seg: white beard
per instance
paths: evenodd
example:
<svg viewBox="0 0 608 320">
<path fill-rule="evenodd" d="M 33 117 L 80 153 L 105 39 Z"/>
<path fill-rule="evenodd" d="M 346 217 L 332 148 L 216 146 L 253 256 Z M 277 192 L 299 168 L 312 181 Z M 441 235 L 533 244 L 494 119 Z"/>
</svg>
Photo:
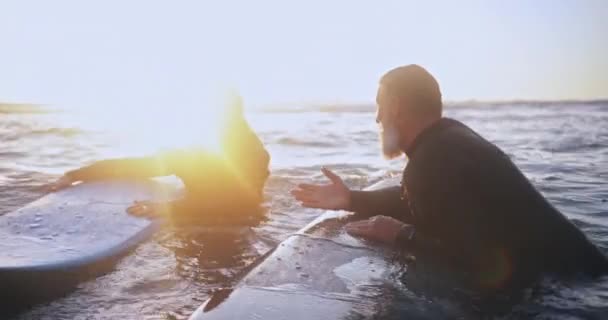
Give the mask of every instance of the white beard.
<svg viewBox="0 0 608 320">
<path fill-rule="evenodd" d="M 393 159 L 401 156 L 404 152 L 400 149 L 399 136 L 399 132 L 395 126 L 387 126 L 382 129 L 381 133 L 382 149 L 385 158 L 389 159 Z"/>
</svg>

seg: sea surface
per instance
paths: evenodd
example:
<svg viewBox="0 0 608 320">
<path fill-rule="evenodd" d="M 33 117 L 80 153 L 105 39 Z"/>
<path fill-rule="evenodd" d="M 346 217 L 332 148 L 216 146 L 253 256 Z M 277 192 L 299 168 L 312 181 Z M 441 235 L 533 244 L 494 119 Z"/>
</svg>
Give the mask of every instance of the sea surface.
<svg viewBox="0 0 608 320">
<path fill-rule="evenodd" d="M 399 175 L 406 159 L 387 161 L 381 157 L 373 106 L 334 106 L 248 112 L 248 119 L 272 155 L 272 174 L 266 187 L 268 219 L 258 227 L 241 231 L 192 229 L 162 231 L 118 263 L 115 271 L 84 283 L 69 295 L 20 314 L 14 319 L 186 319 L 215 289 L 232 285 L 236 275 L 249 264 L 291 234 L 319 215 L 323 211 L 300 208 L 288 192 L 299 182 L 325 182 L 320 170 L 323 165 L 335 170 L 352 188 L 361 188 L 391 176 Z M 446 115 L 465 123 L 505 150 L 539 190 L 577 225 L 607 254 L 608 247 L 608 102 L 562 102 L 462 103 L 446 106 Z M 105 158 L 150 154 L 157 148 L 158 137 L 171 136 L 172 125 L 155 125 L 153 138 L 148 131 L 136 129 L 146 120 L 146 115 L 133 116 L 133 120 L 120 122 L 127 116 L 108 114 L 94 118 L 78 111 L 44 112 L 29 110 L 0 109 L 0 215 L 16 209 L 42 196 L 41 186 L 57 178 L 62 172 Z M 510 315 L 502 315 L 500 319 L 608 319 L 608 277 L 596 281 L 574 284 L 549 284 L 544 292 L 515 307 Z M 409 313 L 408 303 L 395 307 L 394 318 L 428 318 L 418 313 Z M 455 311 L 453 318 L 463 318 Z"/>
</svg>

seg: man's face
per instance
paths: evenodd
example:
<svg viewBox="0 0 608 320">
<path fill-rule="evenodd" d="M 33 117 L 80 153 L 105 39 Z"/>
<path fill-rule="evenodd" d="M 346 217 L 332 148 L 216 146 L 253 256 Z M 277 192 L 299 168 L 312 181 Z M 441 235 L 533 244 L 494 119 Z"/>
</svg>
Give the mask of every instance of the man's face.
<svg viewBox="0 0 608 320">
<path fill-rule="evenodd" d="M 392 159 L 400 156 L 404 153 L 401 149 L 400 132 L 397 119 L 397 101 L 392 97 L 380 86 L 377 96 L 377 114 L 376 121 L 380 126 L 380 136 L 382 144 L 383 155 L 388 159 Z"/>
</svg>

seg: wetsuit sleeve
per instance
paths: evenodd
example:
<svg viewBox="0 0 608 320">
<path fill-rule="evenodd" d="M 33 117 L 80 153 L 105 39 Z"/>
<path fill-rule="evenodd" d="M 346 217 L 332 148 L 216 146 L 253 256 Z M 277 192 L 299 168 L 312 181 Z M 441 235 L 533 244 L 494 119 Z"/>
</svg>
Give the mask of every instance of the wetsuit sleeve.
<svg viewBox="0 0 608 320">
<path fill-rule="evenodd" d="M 85 181 L 109 179 L 132 178 L 147 178 L 159 176 L 164 176 L 173 174 L 172 168 L 166 163 L 162 157 L 140 157 L 138 158 L 112 159 L 99 161 L 79 169 L 67 172 L 66 175 L 76 181 Z"/>
<path fill-rule="evenodd" d="M 248 193 L 243 195 L 257 202 L 262 200 L 264 186 L 266 181 L 270 174 L 269 169 L 270 156 L 258 136 L 247 126 L 243 126 L 228 136 L 225 142 L 226 146 L 226 163 L 228 167 L 238 180 L 238 183 L 243 187 L 242 191 Z"/>
<path fill-rule="evenodd" d="M 351 191 L 351 205 L 349 210 L 355 213 L 360 218 L 365 218 L 377 215 L 384 215 L 393 217 L 407 223 L 411 221 L 411 215 L 406 200 L 402 198 L 402 191 L 400 186 L 396 186 L 372 191 Z"/>
<path fill-rule="evenodd" d="M 242 169 L 245 174 L 244 174 L 250 181 L 250 183 L 257 192 L 261 192 L 264 185 L 270 173 L 269 168 L 270 156 L 260 139 L 252 131 L 248 140 L 247 146 L 245 146 L 241 152 L 240 161 L 243 161 L 242 165 L 243 165 Z"/>
</svg>

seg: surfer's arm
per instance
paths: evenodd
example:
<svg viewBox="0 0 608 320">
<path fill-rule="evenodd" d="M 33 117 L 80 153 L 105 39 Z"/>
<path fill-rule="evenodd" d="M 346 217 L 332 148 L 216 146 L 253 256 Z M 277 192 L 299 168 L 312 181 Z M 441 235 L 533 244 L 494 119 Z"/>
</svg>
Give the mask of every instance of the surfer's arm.
<svg viewBox="0 0 608 320">
<path fill-rule="evenodd" d="M 235 145 L 228 143 L 225 152 L 227 157 L 224 161 L 231 170 L 232 174 L 237 176 L 239 183 L 243 188 L 244 192 L 250 193 L 250 195 L 261 199 L 263 194 L 263 188 L 267 179 L 270 174 L 269 168 L 270 156 L 260 139 L 250 130 L 247 135 L 243 135 L 240 140 L 242 143 Z M 222 165 L 224 168 L 226 165 Z"/>
<path fill-rule="evenodd" d="M 173 174 L 171 167 L 167 165 L 163 158 L 154 156 L 156 157 L 145 157 L 118 159 L 112 159 L 99 161 L 88 166 L 65 173 L 73 181 L 90 181 L 95 180 L 128 178 L 132 179 L 156 177 L 157 176 L 165 176 Z"/>
<path fill-rule="evenodd" d="M 192 216 L 197 215 L 194 213 L 199 213 L 202 207 L 195 202 L 184 198 L 165 202 L 143 201 L 137 201 L 131 206 L 127 210 L 128 213 L 135 216 L 146 217 L 163 217 L 175 222 L 182 222 L 184 221 L 193 222 Z"/>
<path fill-rule="evenodd" d="M 402 198 L 403 197 L 401 187 L 397 186 L 371 191 L 350 191 L 350 206 L 349 211 L 355 212 L 358 217 L 365 218 L 380 214 L 393 217 L 406 223 L 411 222 L 411 214 L 407 204 L 407 200 Z"/>
</svg>

